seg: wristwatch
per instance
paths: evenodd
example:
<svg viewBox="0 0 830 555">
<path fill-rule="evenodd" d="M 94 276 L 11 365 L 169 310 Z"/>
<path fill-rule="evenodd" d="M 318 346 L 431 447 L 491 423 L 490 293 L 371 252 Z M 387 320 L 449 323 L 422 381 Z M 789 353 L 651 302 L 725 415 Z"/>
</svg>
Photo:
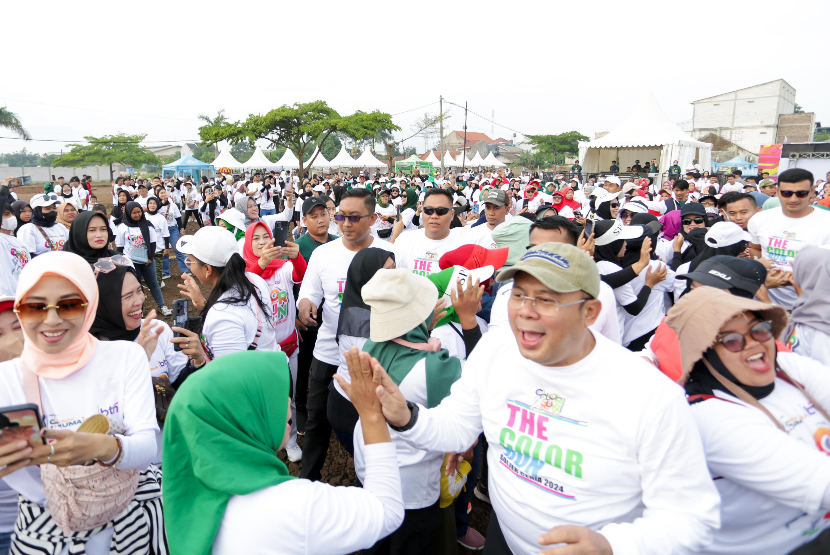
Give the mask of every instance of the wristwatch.
<svg viewBox="0 0 830 555">
<path fill-rule="evenodd" d="M 411 412 L 411 416 L 409 422 L 404 425 L 400 427 L 394 426 L 390 424 L 391 429 L 397 432 L 404 432 L 409 430 L 414 427 L 417 421 L 419 412 L 419 406 L 409 401 L 406 402 L 407 406 Z"/>
</svg>

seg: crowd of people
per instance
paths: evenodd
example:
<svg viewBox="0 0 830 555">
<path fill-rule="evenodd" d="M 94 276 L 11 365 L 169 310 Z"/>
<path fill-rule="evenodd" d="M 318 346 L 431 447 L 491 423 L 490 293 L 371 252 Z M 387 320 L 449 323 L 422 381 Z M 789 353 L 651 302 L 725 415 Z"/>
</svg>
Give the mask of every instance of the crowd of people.
<svg viewBox="0 0 830 555">
<path fill-rule="evenodd" d="M 830 552 L 830 189 L 803 168 L 768 176 L 719 175 L 671 165 L 668 180 L 593 174 L 583 183 L 578 161 L 568 181 L 562 173 L 544 184 L 538 174 L 505 170 L 422 173 L 330 173 L 305 177 L 289 170 L 203 177 L 169 175 L 113 181 L 111 211 L 95 197 L 88 179 L 50 184 L 26 201 L 4 185 L 0 193 L 0 553 L 98 554 L 316 553 L 449 554 L 462 547 L 490 554 L 809 554 Z M 353 459 L 357 487 L 334 486 L 321 482 L 332 434 Z M 493 506 L 487 530 L 475 530 L 468 522 L 473 497 Z M 169 325 L 164 288 L 187 301 L 188 311 Z M 41 422 L 16 421 L 23 408 L 39 413 Z M 299 477 L 289 475 L 287 462 L 300 463 Z"/>
</svg>

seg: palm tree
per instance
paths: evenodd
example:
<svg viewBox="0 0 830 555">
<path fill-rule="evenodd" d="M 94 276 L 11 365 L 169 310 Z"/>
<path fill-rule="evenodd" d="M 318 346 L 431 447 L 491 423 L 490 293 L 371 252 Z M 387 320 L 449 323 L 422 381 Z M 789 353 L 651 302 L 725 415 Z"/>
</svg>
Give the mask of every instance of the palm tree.
<svg viewBox="0 0 830 555">
<path fill-rule="evenodd" d="M 20 121 L 15 114 L 4 107 L 0 107 L 0 128 L 10 129 L 25 140 L 31 140 L 31 137 L 27 130 L 24 129 Z"/>
<path fill-rule="evenodd" d="M 227 119 L 224 114 L 225 109 L 220 109 L 217 114 L 216 118 L 211 118 L 204 114 L 199 114 L 198 119 L 206 122 L 207 126 L 217 126 L 225 123 Z M 218 158 L 219 153 L 218 148 L 218 144 L 214 144 L 215 158 Z"/>
</svg>

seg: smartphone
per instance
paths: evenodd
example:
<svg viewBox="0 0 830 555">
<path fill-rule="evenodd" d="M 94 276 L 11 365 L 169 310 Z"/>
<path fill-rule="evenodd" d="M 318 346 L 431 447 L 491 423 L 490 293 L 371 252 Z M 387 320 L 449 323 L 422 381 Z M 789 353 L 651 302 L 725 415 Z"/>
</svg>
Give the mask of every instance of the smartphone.
<svg viewBox="0 0 830 555">
<path fill-rule="evenodd" d="M 273 235 L 274 237 L 274 246 L 281 247 L 285 247 L 288 236 L 289 230 L 289 222 L 283 221 L 277 221 L 274 225 Z"/>
<path fill-rule="evenodd" d="M 480 204 L 475 204 L 473 207 L 473 213 L 478 214 L 480 213 Z"/>
<path fill-rule="evenodd" d="M 173 301 L 174 326 L 182 328 L 186 328 L 188 320 L 188 299 L 177 299 Z M 178 343 L 174 343 L 174 351 L 181 351 L 181 345 Z M 174 337 L 184 337 L 184 335 L 180 332 L 174 332 Z"/>
<path fill-rule="evenodd" d="M 38 406 L 34 404 L 26 404 L 0 408 L 0 446 L 21 440 L 28 441 L 32 447 L 46 444 L 46 440 L 40 435 L 40 431 L 44 426 L 40 415 Z"/>
<path fill-rule="evenodd" d="M 527 208 L 529 203 L 529 199 L 525 198 L 523 201 L 523 208 Z"/>
<path fill-rule="evenodd" d="M 592 220 L 586 220 L 584 228 L 584 232 L 586 240 L 593 232 L 594 230 L 594 221 Z"/>
<path fill-rule="evenodd" d="M 399 204 L 396 208 L 397 210 L 397 215 L 395 221 L 400 221 L 401 219 L 401 208 Z"/>
</svg>

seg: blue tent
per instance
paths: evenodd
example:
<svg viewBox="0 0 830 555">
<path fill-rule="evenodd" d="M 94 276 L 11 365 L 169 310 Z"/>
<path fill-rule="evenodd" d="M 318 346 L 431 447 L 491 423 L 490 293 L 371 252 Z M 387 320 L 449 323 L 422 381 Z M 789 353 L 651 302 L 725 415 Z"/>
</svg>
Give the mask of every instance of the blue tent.
<svg viewBox="0 0 830 555">
<path fill-rule="evenodd" d="M 202 173 L 205 172 L 207 176 L 211 177 L 215 175 L 215 169 L 213 165 L 202 162 L 190 155 L 184 155 L 178 160 L 162 167 L 162 172 L 164 177 L 172 176 L 177 177 L 182 177 L 189 176 L 197 180 L 201 177 Z"/>
<path fill-rule="evenodd" d="M 716 171 L 721 168 L 730 169 L 739 169 L 743 170 L 745 169 L 751 171 L 756 168 L 757 168 L 757 164 L 753 164 L 748 162 L 739 156 L 737 156 L 727 161 L 722 163 L 712 163 L 712 165 Z"/>
</svg>

